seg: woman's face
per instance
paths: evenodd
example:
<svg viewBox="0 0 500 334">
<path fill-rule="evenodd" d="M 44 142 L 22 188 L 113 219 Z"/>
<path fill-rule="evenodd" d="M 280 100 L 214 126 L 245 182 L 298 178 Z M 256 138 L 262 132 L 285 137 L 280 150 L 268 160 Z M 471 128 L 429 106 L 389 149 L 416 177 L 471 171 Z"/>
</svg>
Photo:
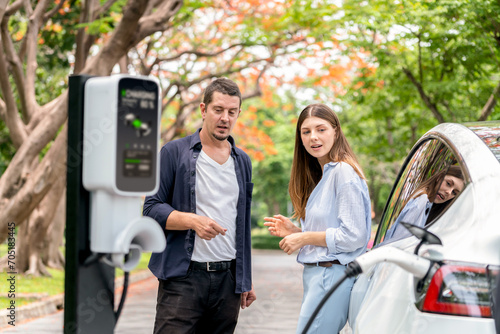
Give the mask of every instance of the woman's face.
<svg viewBox="0 0 500 334">
<path fill-rule="evenodd" d="M 334 144 L 335 138 L 335 130 L 332 126 L 331 123 L 321 118 L 315 117 L 307 117 L 302 124 L 300 130 L 302 142 L 307 152 L 312 156 L 318 159 L 319 163 L 323 166 L 330 161 L 328 155 Z"/>
<path fill-rule="evenodd" d="M 446 175 L 437 193 L 435 198 L 434 203 L 440 204 L 445 202 L 455 197 L 463 190 L 464 186 L 464 181 L 461 179 L 450 175 Z"/>
</svg>

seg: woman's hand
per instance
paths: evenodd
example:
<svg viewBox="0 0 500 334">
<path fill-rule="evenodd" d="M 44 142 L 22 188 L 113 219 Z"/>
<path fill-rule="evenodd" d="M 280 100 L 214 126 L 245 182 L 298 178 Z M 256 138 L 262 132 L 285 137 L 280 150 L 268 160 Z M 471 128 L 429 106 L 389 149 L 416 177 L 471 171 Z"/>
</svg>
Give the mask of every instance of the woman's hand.
<svg viewBox="0 0 500 334">
<path fill-rule="evenodd" d="M 326 233 L 327 232 L 323 231 L 294 233 L 287 236 L 282 239 L 279 244 L 280 248 L 284 251 L 289 255 L 301 248 L 307 245 L 310 245 L 323 247 L 327 247 L 326 238 Z"/>
<path fill-rule="evenodd" d="M 301 232 L 301 229 L 294 225 L 290 219 L 279 214 L 272 217 L 266 217 L 263 219 L 267 222 L 263 224 L 268 227 L 269 231 L 271 235 L 281 237 L 285 237 L 293 233 Z"/>
<path fill-rule="evenodd" d="M 305 245 L 304 243 L 304 239 L 305 233 L 295 233 L 287 236 L 282 239 L 279 244 L 280 248 L 289 255 L 291 254 Z"/>
</svg>

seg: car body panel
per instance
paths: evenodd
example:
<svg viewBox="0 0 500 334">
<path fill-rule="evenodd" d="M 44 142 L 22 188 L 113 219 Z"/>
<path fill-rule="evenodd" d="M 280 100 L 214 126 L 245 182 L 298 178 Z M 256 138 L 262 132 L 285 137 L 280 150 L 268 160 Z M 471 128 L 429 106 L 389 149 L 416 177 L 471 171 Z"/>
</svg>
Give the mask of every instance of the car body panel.
<svg viewBox="0 0 500 334">
<path fill-rule="evenodd" d="M 398 286 L 413 286 L 414 280 L 412 275 L 392 263 L 384 263 L 377 267 L 376 272 L 372 277 L 370 289 L 366 292 L 366 299 L 369 303 L 365 302 L 359 312 L 357 321 L 352 332 L 357 334 L 372 333 L 423 333 L 427 334 L 460 333 L 495 333 L 494 323 L 492 319 L 487 319 L 423 313 L 416 308 L 414 295 L 410 289 L 406 289 L 406 293 L 401 293 L 402 290 L 394 288 Z"/>
<path fill-rule="evenodd" d="M 441 124 L 428 131 L 415 145 L 432 138 L 445 142 L 454 152 L 457 158 L 466 170 L 468 185 L 448 210 L 427 228 L 441 239 L 443 246 L 433 245 L 424 245 L 420 250 L 420 255 L 424 255 L 430 251 L 440 254 L 445 260 L 471 262 L 478 264 L 500 265 L 500 164 L 497 158 L 476 134 L 462 124 Z M 415 280 L 412 275 L 394 264 L 384 262 L 378 264 L 358 277 L 353 287 L 349 312 L 349 321 L 354 333 L 452 333 L 495 333 L 494 319 L 444 315 L 422 312 L 415 306 Z M 386 244 L 412 253 L 419 242 L 414 236 Z"/>
</svg>

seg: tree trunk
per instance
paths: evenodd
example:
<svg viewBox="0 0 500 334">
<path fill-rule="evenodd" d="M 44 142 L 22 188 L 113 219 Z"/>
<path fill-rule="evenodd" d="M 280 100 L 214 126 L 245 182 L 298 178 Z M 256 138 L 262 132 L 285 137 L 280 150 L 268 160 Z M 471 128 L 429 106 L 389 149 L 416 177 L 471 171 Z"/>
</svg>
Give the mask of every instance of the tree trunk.
<svg viewBox="0 0 500 334">
<path fill-rule="evenodd" d="M 19 247 L 16 251 L 17 257 L 17 268 L 18 272 L 23 272 L 27 275 L 38 276 L 51 276 L 43 260 L 43 259 L 50 260 L 48 244 L 52 243 L 50 230 L 53 220 L 56 215 L 56 210 L 61 204 L 61 197 L 63 194 L 66 183 L 65 177 L 61 177 L 56 182 L 40 204 L 33 212 L 28 221 L 19 227 L 18 242 Z M 60 245 L 60 241 L 56 245 Z"/>
<path fill-rule="evenodd" d="M 64 190 L 60 200 L 48 232 L 44 247 L 47 251 L 42 258 L 44 264 L 50 268 L 59 269 L 64 269 L 65 261 L 64 256 L 60 249 L 63 243 L 66 219 L 66 192 Z"/>
</svg>

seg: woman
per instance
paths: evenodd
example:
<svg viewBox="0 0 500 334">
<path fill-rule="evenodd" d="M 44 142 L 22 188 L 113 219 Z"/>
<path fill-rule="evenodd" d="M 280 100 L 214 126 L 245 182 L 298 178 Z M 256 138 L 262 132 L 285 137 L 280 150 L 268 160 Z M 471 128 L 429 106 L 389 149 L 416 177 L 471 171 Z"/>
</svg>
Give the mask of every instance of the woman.
<svg viewBox="0 0 500 334">
<path fill-rule="evenodd" d="M 388 241 L 392 242 L 410 236 L 410 232 L 399 223 L 403 221 L 420 227 L 424 227 L 438 216 L 451 204 L 451 200 L 455 198 L 465 187 L 463 175 L 459 166 L 451 165 L 448 170 L 439 172 L 420 184 L 410 196 L 408 201 L 404 206 L 394 224 L 388 231 L 385 236 L 384 241 Z"/>
<path fill-rule="evenodd" d="M 292 218 L 300 218 L 302 229 L 298 228 L 287 218 L 281 215 L 264 218 L 271 234 L 283 238 L 280 242 L 280 246 L 288 255 L 301 248 L 296 260 L 304 265 L 303 276 L 304 294 L 296 333 L 301 333 L 322 297 L 342 276 L 348 263 L 365 252 L 370 235 L 371 209 L 368 190 L 363 173 L 341 129 L 338 117 L 331 109 L 322 104 L 313 104 L 306 107 L 300 114 L 297 125 L 295 148 L 289 187 L 290 196 L 295 211 Z M 348 279 L 338 288 L 321 310 L 311 327 L 309 333 L 337 333 L 344 327 L 347 317 L 350 294 L 354 279 Z"/>
</svg>

